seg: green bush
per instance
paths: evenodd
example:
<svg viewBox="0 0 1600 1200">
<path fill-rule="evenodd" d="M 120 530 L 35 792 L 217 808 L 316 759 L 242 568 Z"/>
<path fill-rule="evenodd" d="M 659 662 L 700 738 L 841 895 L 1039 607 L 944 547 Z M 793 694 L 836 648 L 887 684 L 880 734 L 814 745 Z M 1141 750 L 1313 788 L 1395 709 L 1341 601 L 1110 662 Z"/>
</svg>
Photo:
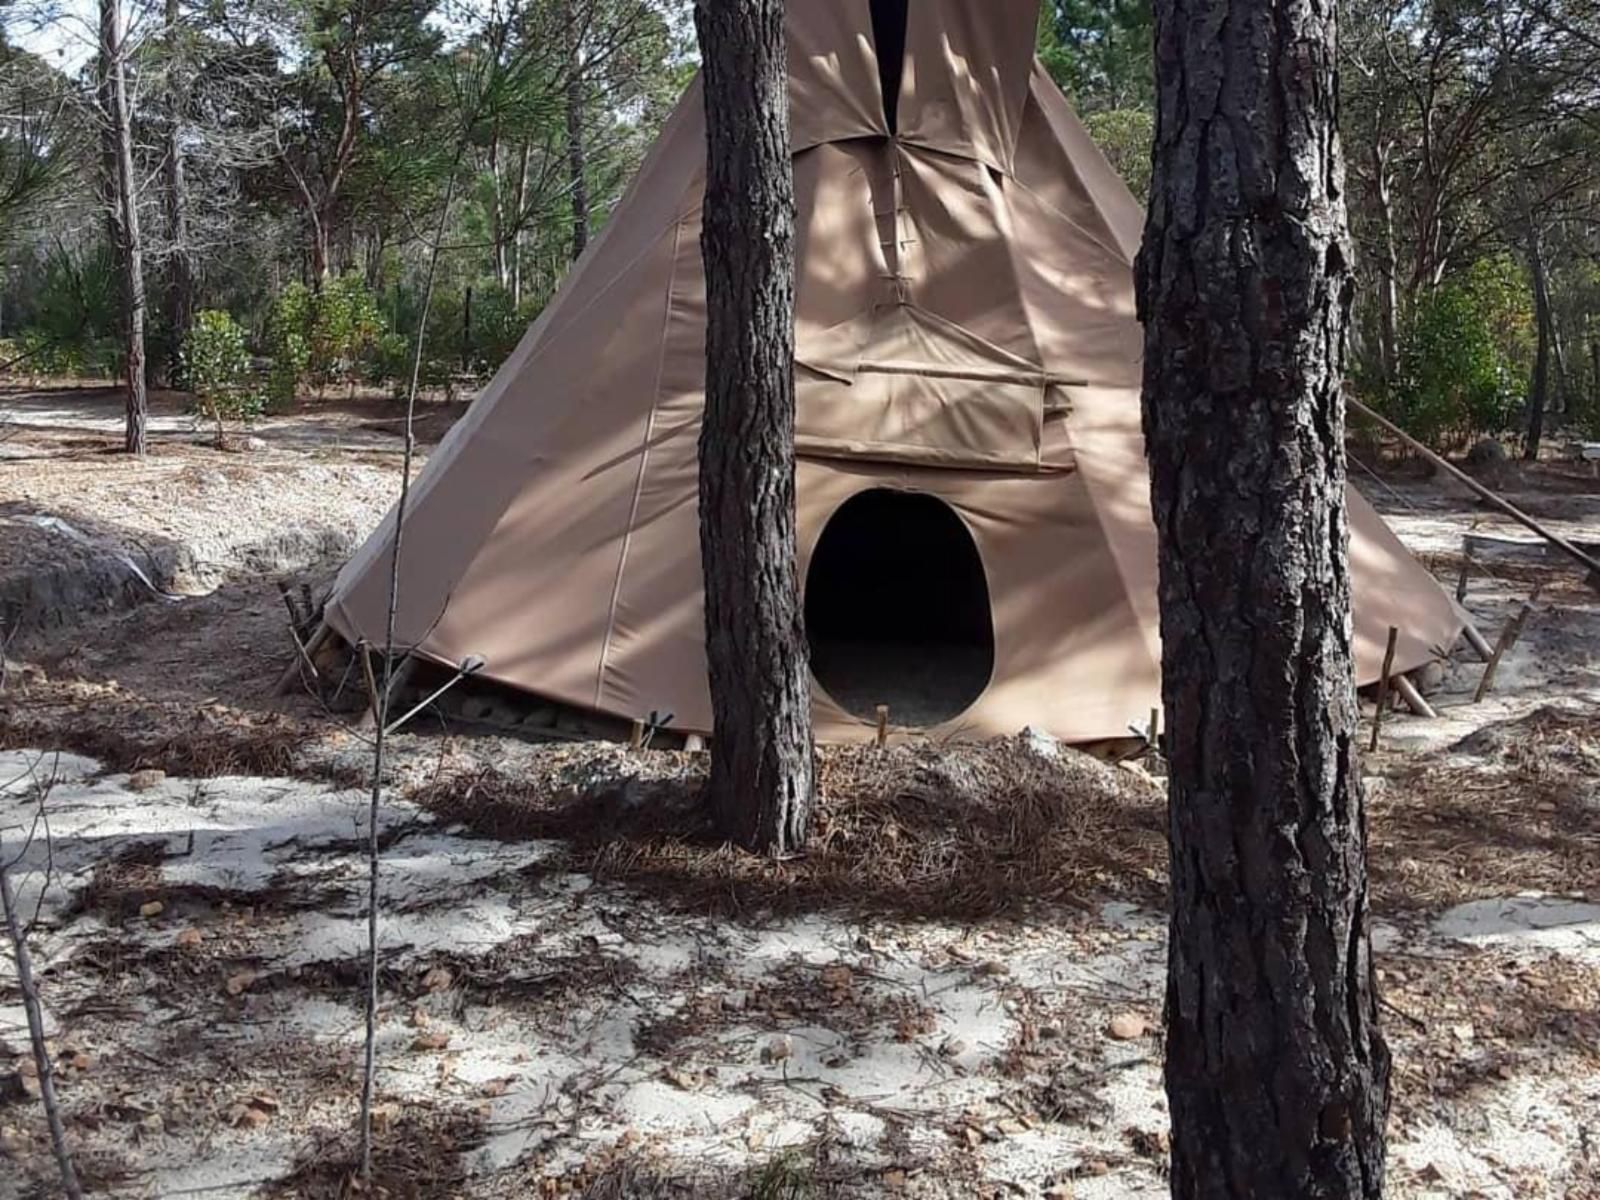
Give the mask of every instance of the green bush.
<svg viewBox="0 0 1600 1200">
<path fill-rule="evenodd" d="M 1525 291 L 1516 268 L 1506 259 L 1479 262 L 1468 273 L 1439 287 L 1420 302 L 1403 332 L 1398 376 L 1383 405 L 1389 417 L 1423 441 L 1440 446 L 1504 432 L 1515 425 L 1524 402 L 1523 383 L 1528 336 Z"/>
<path fill-rule="evenodd" d="M 183 381 L 191 392 L 195 410 L 215 423 L 217 448 L 225 445 L 225 422 L 247 420 L 260 414 L 263 401 L 251 378 L 251 362 L 244 331 L 227 312 L 204 310 L 197 314 L 182 343 L 181 362 Z"/>
<path fill-rule="evenodd" d="M 46 257 L 28 325 L 19 336 L 17 353 L 27 355 L 16 369 L 31 374 L 67 376 L 115 376 L 121 374 L 124 352 L 120 328 L 121 303 L 114 258 L 109 248 L 101 245 L 83 254 L 57 248 Z"/>
<path fill-rule="evenodd" d="M 379 306 L 360 276 L 353 272 L 324 281 L 320 290 L 313 290 L 298 282 L 290 284 L 273 302 L 266 320 L 266 343 L 274 362 L 269 383 L 269 395 L 275 407 L 290 404 L 302 384 L 311 384 L 320 395 L 331 382 L 352 382 L 369 373 L 370 361 L 386 331 Z"/>
</svg>

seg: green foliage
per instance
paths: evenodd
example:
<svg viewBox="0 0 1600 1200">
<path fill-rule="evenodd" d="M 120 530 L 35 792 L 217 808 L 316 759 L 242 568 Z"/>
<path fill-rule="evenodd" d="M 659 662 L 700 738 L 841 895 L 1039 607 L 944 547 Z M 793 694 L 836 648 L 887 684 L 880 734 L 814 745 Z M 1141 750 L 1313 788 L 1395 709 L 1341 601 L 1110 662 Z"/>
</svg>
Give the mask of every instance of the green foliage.
<svg viewBox="0 0 1600 1200">
<path fill-rule="evenodd" d="M 201 310 L 182 341 L 181 357 L 183 381 L 192 394 L 195 410 L 216 424 L 218 446 L 223 445 L 226 421 L 248 420 L 262 412 L 263 398 L 253 384 L 250 357 L 243 328 L 225 311 Z"/>
<path fill-rule="evenodd" d="M 77 254 L 57 246 L 46 256 L 29 320 L 19 339 L 30 372 L 66 376 L 114 376 L 120 372 L 123 351 L 119 327 L 120 301 L 114 257 L 109 248 L 102 244 Z"/>
<path fill-rule="evenodd" d="M 1449 281 L 1422 299 L 1403 333 L 1398 378 L 1385 403 L 1389 416 L 1418 438 L 1438 446 L 1489 434 L 1497 434 L 1513 427 L 1524 402 L 1518 366 L 1525 358 L 1531 322 L 1526 285 L 1509 259 L 1485 259 L 1457 279 Z"/>
<path fill-rule="evenodd" d="M 273 362 L 268 391 L 273 404 L 280 407 L 292 402 L 300 386 L 309 382 L 320 393 L 334 381 L 350 382 L 367 373 L 366 367 L 384 332 L 384 320 L 378 304 L 360 276 L 353 272 L 325 281 L 321 289 L 315 291 L 298 282 L 288 285 L 274 301 L 266 320 L 266 340 Z"/>
<path fill-rule="evenodd" d="M 1042 5 L 1037 51 L 1052 77 L 1084 114 L 1109 109 L 1154 109 L 1153 10 L 1147 0 L 1048 0 Z"/>
<path fill-rule="evenodd" d="M 1085 117 L 1085 128 L 1117 172 L 1142 205 L 1148 203 L 1152 172 L 1152 149 L 1154 134 L 1154 116 L 1149 110 L 1136 108 L 1121 108 L 1092 113 Z"/>
</svg>

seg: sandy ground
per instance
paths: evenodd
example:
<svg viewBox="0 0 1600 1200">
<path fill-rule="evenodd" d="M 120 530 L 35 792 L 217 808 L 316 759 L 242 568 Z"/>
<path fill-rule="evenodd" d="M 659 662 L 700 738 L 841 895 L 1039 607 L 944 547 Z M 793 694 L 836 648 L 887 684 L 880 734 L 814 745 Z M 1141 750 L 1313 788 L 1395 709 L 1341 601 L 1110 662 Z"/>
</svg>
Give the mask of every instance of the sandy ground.
<svg viewBox="0 0 1600 1200">
<path fill-rule="evenodd" d="M 558 842 L 475 838 L 403 800 L 385 806 L 380 1114 L 387 1171 L 413 1174 L 414 1195 L 734 1195 L 775 1170 L 812 1180 L 815 1196 L 1161 1196 L 1165 1122 L 1158 1067 L 1165 928 L 1158 912 L 1122 901 L 1037 909 L 1007 920 L 956 923 L 828 910 L 730 920 L 643 903 L 634 889 L 571 869 Z M 35 937 L 71 1130 L 99 1195 L 333 1195 L 347 1168 L 360 1036 L 364 795 L 286 779 L 129 777 L 78 757 L 13 751 L 0 758 L 8 827 L 48 813 L 51 874 L 27 876 L 22 900 L 40 913 Z M 1391 1155 L 1397 1196 L 1575 1197 L 1597 1176 L 1591 1134 L 1600 1118 L 1600 903 L 1531 892 L 1381 919 L 1376 933 L 1397 1076 Z M 22 1196 L 48 1173 L 36 1104 L 0 1106 L 0 1140 L 18 1168 L 0 1194 Z M 23 1047 L 14 994 L 0 1013 L 0 1067 Z"/>
<path fill-rule="evenodd" d="M 820 842 L 807 861 L 772 870 L 681 836 L 699 760 L 603 747 L 541 747 L 423 728 L 399 737 L 385 836 L 379 1164 L 392 1196 L 1133 1196 L 1165 1194 L 1159 1022 L 1164 958 L 1160 789 L 1137 770 L 1108 769 L 1036 737 L 983 756 L 907 745 L 885 757 L 883 795 L 867 803 L 861 760 L 831 761 Z M 0 584 L 41 570 L 40 546 L 15 539 L 17 516 L 57 519 L 96 535 L 96 555 L 159 535 L 215 564 L 166 601 L 142 589 L 13 635 L 0 700 L 0 836 L 8 850 L 42 813 L 24 884 L 71 1135 L 98 1195 L 335 1196 L 348 1178 L 360 1042 L 364 795 L 365 740 L 307 697 L 271 695 L 290 652 L 276 580 L 325 582 L 338 557 L 308 544 L 270 561 L 247 551 L 290 527 L 336 524 L 358 538 L 388 505 L 397 441 L 375 407 L 289 418 L 256 449 L 218 454 L 174 424 L 146 467 L 101 454 L 116 434 L 116 398 L 67 401 L 48 393 L 24 411 L 1 446 Z M 1394 713 L 1366 767 L 1386 1030 L 1396 1054 L 1391 1160 L 1395 1196 L 1596 1199 L 1600 1153 L 1600 599 L 1573 570 L 1553 566 L 1474 575 L 1466 606 L 1492 641 L 1538 581 L 1545 588 L 1488 701 L 1470 703 L 1483 667 L 1464 652 L 1446 665 L 1434 722 Z M 0 966 L 0 1197 L 46 1195 L 49 1165 L 9 965 Z M 1526 536 L 1437 479 L 1362 484 L 1407 542 L 1453 588 L 1463 531 Z M 1544 468 L 1511 487 L 1519 502 L 1573 536 L 1600 537 L 1600 498 L 1593 482 Z M 1065 796 L 1046 855 L 1004 818 L 1018 786 Z"/>
</svg>

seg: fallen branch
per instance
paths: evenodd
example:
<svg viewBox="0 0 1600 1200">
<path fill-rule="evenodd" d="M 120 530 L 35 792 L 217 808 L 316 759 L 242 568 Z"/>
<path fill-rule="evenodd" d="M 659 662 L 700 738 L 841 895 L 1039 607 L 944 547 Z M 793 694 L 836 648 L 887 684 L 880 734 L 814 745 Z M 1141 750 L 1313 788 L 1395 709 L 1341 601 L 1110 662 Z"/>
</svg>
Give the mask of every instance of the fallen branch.
<svg viewBox="0 0 1600 1200">
<path fill-rule="evenodd" d="M 1600 561 L 1586 553 L 1447 461 L 1418 440 L 1359 401 L 1352 397 L 1347 399 L 1347 404 L 1419 452 L 1430 462 L 1442 469 L 1482 498 L 1547 541 L 1589 571 L 1591 584 L 1600 589 Z"/>
</svg>

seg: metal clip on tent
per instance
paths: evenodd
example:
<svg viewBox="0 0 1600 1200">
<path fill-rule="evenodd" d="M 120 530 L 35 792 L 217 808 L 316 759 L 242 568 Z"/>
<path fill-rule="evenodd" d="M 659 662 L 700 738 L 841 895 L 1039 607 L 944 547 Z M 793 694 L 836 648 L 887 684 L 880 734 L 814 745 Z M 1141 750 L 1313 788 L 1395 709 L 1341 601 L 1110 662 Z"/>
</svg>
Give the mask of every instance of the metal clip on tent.
<svg viewBox="0 0 1600 1200">
<path fill-rule="evenodd" d="M 486 664 L 484 659 L 473 654 L 462 660 L 454 676 L 398 719 L 386 726 L 384 731 L 386 736 L 393 734 L 419 713 L 431 705 L 462 680 L 480 672 Z"/>
</svg>

